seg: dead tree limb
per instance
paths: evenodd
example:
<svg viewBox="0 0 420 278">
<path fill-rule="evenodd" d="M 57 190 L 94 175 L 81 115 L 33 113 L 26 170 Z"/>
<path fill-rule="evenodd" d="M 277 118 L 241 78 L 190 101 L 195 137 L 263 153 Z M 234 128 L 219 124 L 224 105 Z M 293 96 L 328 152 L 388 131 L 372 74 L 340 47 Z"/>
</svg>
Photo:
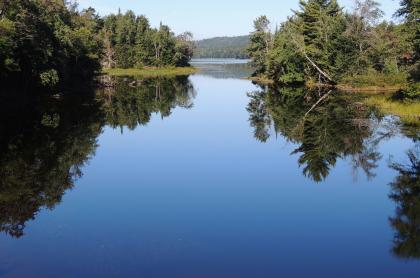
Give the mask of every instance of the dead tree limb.
<svg viewBox="0 0 420 278">
<path fill-rule="evenodd" d="M 312 61 L 306 53 L 305 51 L 302 51 L 304 56 L 318 72 L 330 81 L 330 82 L 335 83 L 333 79 L 326 73 L 319 68 L 316 64 L 316 63 Z"/>
<path fill-rule="evenodd" d="M 318 72 L 332 83 L 336 83 L 333 79 L 316 64 L 307 54 L 306 51 L 302 45 L 294 38 L 293 34 L 289 33 L 289 34 L 291 38 L 294 43 L 302 53 L 304 55 L 305 59 L 309 61 L 309 62 Z"/>
<path fill-rule="evenodd" d="M 330 95 L 332 91 L 331 90 L 323 96 L 312 106 L 310 110 L 307 111 L 304 117 L 305 118 L 307 117 L 309 113 L 313 110 L 324 100 Z"/>
</svg>

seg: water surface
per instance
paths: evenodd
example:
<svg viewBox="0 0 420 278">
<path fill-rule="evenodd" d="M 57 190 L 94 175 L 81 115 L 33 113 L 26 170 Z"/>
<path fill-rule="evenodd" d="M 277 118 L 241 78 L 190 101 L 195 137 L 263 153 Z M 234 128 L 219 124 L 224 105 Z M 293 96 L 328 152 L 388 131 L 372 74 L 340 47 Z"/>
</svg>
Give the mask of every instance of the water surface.
<svg viewBox="0 0 420 278">
<path fill-rule="evenodd" d="M 322 92 L 304 92 L 300 89 L 277 89 L 261 87 L 241 78 L 247 74 L 216 63 L 217 70 L 204 67 L 198 74 L 188 77 L 141 80 L 119 80 L 116 88 L 98 90 L 94 99 L 76 98 L 31 100 L 24 103 L 3 99 L 4 107 L 1 111 L 0 210 L 0 277 L 331 277 L 414 277 L 420 274 L 420 238 L 419 129 L 400 122 L 397 118 L 364 106 L 358 97 L 334 93 L 320 105 L 307 114 Z"/>
</svg>

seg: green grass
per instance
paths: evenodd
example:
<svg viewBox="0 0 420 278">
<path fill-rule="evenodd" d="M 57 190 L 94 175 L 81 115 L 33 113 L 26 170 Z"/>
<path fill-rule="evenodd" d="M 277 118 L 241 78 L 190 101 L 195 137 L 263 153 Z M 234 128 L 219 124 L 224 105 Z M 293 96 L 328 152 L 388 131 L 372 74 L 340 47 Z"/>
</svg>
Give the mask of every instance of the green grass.
<svg viewBox="0 0 420 278">
<path fill-rule="evenodd" d="M 155 68 L 149 67 L 151 68 L 143 68 L 139 69 L 135 68 L 123 69 L 119 68 L 107 69 L 102 70 L 103 73 L 112 76 L 130 76 L 153 77 L 168 76 L 189 75 L 194 73 L 198 70 L 193 67 L 171 67 Z"/>
<path fill-rule="evenodd" d="M 360 91 L 396 91 L 406 86 L 407 84 L 407 75 L 405 72 L 391 73 L 386 74 L 378 72 L 372 70 L 368 70 L 366 74 L 360 75 L 356 75 L 343 78 L 340 83 L 338 87 L 343 89 L 348 88 L 349 90 Z"/>
<path fill-rule="evenodd" d="M 274 84 L 274 81 L 265 77 L 261 77 L 256 76 L 252 77 L 249 77 L 245 79 L 252 81 L 253 81 L 259 84 L 263 85 L 267 85 Z"/>
<path fill-rule="evenodd" d="M 386 96 L 382 95 L 373 95 L 366 98 L 364 102 L 368 105 L 371 105 L 376 107 L 385 113 L 393 114 L 400 117 L 403 122 L 414 124 L 420 124 L 420 102 L 410 101 L 395 101 L 390 99 Z"/>
</svg>

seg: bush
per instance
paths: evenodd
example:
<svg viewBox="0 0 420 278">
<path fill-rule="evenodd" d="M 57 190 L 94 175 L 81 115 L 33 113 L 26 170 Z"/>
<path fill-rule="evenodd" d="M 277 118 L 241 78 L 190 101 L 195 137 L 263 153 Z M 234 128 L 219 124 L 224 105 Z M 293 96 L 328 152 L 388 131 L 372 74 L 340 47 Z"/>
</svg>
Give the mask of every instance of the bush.
<svg viewBox="0 0 420 278">
<path fill-rule="evenodd" d="M 409 100 L 420 100 L 420 82 L 414 82 L 416 83 L 411 83 L 407 88 L 397 93 L 397 95 L 400 99 Z"/>
<path fill-rule="evenodd" d="M 59 82 L 59 77 L 57 71 L 53 69 L 51 69 L 40 74 L 40 79 L 42 86 L 47 87 L 51 87 L 49 88 L 56 86 Z"/>
</svg>

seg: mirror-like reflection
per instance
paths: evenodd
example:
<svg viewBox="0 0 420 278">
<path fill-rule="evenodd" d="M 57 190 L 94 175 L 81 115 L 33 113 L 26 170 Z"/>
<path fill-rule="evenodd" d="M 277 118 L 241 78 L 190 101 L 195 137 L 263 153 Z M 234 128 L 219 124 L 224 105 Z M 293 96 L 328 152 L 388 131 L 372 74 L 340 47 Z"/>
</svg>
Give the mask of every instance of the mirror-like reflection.
<svg viewBox="0 0 420 278">
<path fill-rule="evenodd" d="M 300 154 L 298 162 L 303 168 L 303 174 L 317 182 L 321 182 L 327 178 L 331 169 L 335 167 L 337 160 L 350 157 L 354 173 L 361 169 L 370 180 L 376 176 L 375 170 L 383 156 L 378 149 L 378 145 L 385 140 L 400 134 L 412 139 L 417 146 L 407 153 L 409 163 L 404 164 L 392 162 L 390 167 L 399 173 L 394 182 L 390 183 L 391 191 L 390 198 L 397 204 L 396 215 L 390 218 L 390 223 L 395 232 L 394 244 L 392 251 L 396 256 L 404 258 L 420 258 L 420 153 L 419 128 L 411 124 L 405 124 L 394 118 L 385 117 L 378 111 L 361 103 L 357 97 L 338 93 L 329 96 L 318 106 L 317 101 L 331 92 L 308 90 L 301 88 L 267 88 L 249 93 L 250 102 L 247 109 L 250 114 L 249 122 L 254 129 L 254 137 L 262 142 L 267 142 L 272 135 L 270 129 L 274 128 L 275 136 L 282 136 L 298 146 L 292 154 Z"/>
<path fill-rule="evenodd" d="M 310 276 L 314 271 L 324 277 L 353 277 L 376 271 L 385 277 L 417 275 L 419 263 L 418 183 L 419 161 L 419 128 L 364 104 L 363 97 L 316 90 L 257 87 L 249 81 L 215 78 L 201 74 L 188 77 L 143 79 L 129 78 L 104 78 L 103 87 L 87 98 L 73 96 L 45 98 L 2 97 L 0 114 L 0 241 L 2 247 L 0 273 L 6 277 L 44 276 L 55 277 L 66 268 L 68 276 L 89 277 L 129 277 L 139 273 L 148 277 L 167 277 L 177 270 L 182 277 L 196 277 L 204 273 L 214 276 L 228 276 L 233 273 L 245 277 L 257 277 L 261 272 L 273 276 Z M 341 272 L 342 265 L 355 270 L 346 276 Z M 357 177 L 360 172 L 368 179 Z"/>
<path fill-rule="evenodd" d="M 261 90 L 249 93 L 250 101 L 248 108 L 250 115 L 250 123 L 254 128 L 256 138 L 262 142 L 266 142 L 271 137 L 270 130 L 273 126 L 276 135 L 281 135 L 291 142 L 298 145 L 293 154 L 300 154 L 298 162 L 303 169 L 303 174 L 317 182 L 321 182 L 328 176 L 330 171 L 336 164 L 339 158 L 351 157 L 355 172 L 359 169 L 363 170 L 369 179 L 375 176 L 374 170 L 381 156 L 376 147 L 381 140 L 392 134 L 392 125 L 387 131 L 382 130 L 378 133 L 378 123 L 382 119 L 372 117 L 372 109 L 355 100 L 354 97 L 337 93 L 323 92 L 301 88 L 287 88 L 277 89 L 269 88 L 265 90 Z M 321 103 L 317 103 L 325 94 L 330 94 Z"/>
<path fill-rule="evenodd" d="M 404 164 L 393 162 L 390 167 L 397 171 L 398 175 L 390 185 L 391 189 L 390 197 L 397 205 L 395 216 L 390 218 L 390 223 L 395 231 L 394 244 L 392 250 L 395 255 L 404 258 L 411 258 L 420 259 L 420 145 L 418 141 L 415 147 L 407 152 L 408 162 Z"/>
<path fill-rule="evenodd" d="M 82 169 L 94 155 L 97 147 L 97 138 L 102 132 L 104 126 L 136 128 L 149 122 L 153 113 L 158 113 L 163 117 L 169 117 L 174 107 L 191 108 L 196 92 L 187 77 L 159 78 L 139 80 L 113 79 L 114 87 L 99 90 L 96 94 L 96 98 L 72 96 L 57 98 L 30 97 L 25 94 L 5 94 L 0 112 L 0 231 L 18 238 L 24 235 L 26 222 L 34 219 L 42 208 L 53 209 L 61 200 L 66 191 L 72 188 L 76 180 L 83 175 Z"/>
<path fill-rule="evenodd" d="M 99 91 L 97 95 L 98 101 L 102 103 L 102 108 L 107 124 L 113 127 L 121 127 L 126 126 L 133 131 L 138 125 L 146 125 L 150 120 L 153 113 L 159 113 L 162 118 L 169 117 L 175 107 L 179 107 L 189 109 L 193 107 L 193 100 L 196 96 L 196 92 L 188 78 L 184 76 L 170 78 L 156 78 L 139 80 L 131 78 L 120 78 L 113 82 L 115 86 L 111 88 L 107 88 Z"/>
<path fill-rule="evenodd" d="M 225 59 L 199 59 L 197 60 L 192 60 L 191 64 L 199 70 L 197 75 L 201 75 L 218 79 L 245 79 L 252 75 L 255 69 L 250 65 L 248 60 L 236 60 L 234 59 L 226 61 Z"/>
<path fill-rule="evenodd" d="M 44 207 L 51 209 L 60 202 L 65 191 L 73 187 L 75 180 L 82 176 L 82 168 L 94 154 L 97 147 L 96 138 L 101 132 L 102 124 L 100 111 L 96 101 L 74 98 L 70 100 L 42 99 L 29 99 L 22 96 L 18 99 L 7 99 L 0 110 L 0 216 L 0 230 L 14 237 L 21 237 L 24 232 L 26 222 L 34 218 L 39 210 Z"/>
</svg>

